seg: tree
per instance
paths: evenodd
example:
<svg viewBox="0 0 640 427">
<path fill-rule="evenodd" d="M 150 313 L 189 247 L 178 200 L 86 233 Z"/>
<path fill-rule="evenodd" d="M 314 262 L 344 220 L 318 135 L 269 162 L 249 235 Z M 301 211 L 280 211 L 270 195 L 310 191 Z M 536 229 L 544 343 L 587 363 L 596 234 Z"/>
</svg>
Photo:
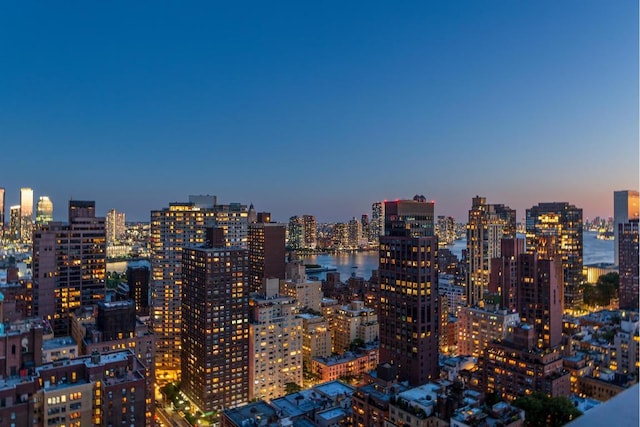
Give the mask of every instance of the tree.
<svg viewBox="0 0 640 427">
<path fill-rule="evenodd" d="M 365 343 L 362 339 L 358 338 L 356 338 L 350 343 L 349 348 L 349 350 L 354 352 L 358 350 L 359 349 L 364 347 Z"/>
<path fill-rule="evenodd" d="M 552 398 L 542 393 L 535 393 L 531 395 L 518 398 L 513 402 L 513 405 L 525 411 L 525 425 L 532 427 L 560 427 L 576 418 L 582 414 L 567 397 L 556 397 Z"/>
<path fill-rule="evenodd" d="M 288 394 L 299 392 L 302 388 L 297 383 L 293 382 L 289 382 L 285 383 L 285 393 Z"/>
</svg>

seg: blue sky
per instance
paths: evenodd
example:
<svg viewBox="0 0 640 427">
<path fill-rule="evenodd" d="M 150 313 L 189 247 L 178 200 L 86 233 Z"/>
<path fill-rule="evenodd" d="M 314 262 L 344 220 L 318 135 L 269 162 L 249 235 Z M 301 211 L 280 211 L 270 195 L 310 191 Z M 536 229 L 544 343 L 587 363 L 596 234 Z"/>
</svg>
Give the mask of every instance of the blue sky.
<svg viewBox="0 0 640 427">
<path fill-rule="evenodd" d="M 436 200 L 436 213 L 464 220 L 474 194 L 486 196 L 489 202 L 511 205 L 522 219 L 525 209 L 543 201 L 567 201 L 584 208 L 585 216 L 612 215 L 613 190 L 638 188 L 638 5 L 636 1 L 502 1 L 360 2 L 130 2 L 8 2 L 0 8 L 0 186 L 7 188 L 7 205 L 18 203 L 20 186 L 32 187 L 36 195 L 49 195 L 54 202 L 56 219 L 65 219 L 68 198 L 95 199 L 100 215 L 113 208 L 126 212 L 129 220 L 148 220 L 150 211 L 187 198 L 188 194 L 217 194 L 219 201 L 251 203 L 282 221 L 295 214 L 315 214 L 320 221 L 344 221 L 369 211 L 372 201 L 409 197 L 417 193 Z"/>
</svg>

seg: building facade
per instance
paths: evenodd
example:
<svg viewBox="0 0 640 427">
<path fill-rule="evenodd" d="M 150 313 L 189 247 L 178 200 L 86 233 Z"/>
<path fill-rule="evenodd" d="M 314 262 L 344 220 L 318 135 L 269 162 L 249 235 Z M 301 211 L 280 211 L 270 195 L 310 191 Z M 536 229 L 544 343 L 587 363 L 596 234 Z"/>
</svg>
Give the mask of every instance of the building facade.
<svg viewBox="0 0 640 427">
<path fill-rule="evenodd" d="M 106 243 L 104 218 L 95 217 L 95 202 L 71 200 L 69 204 L 70 209 L 69 223 L 51 222 L 40 227 L 34 232 L 33 253 L 33 314 L 51 322 L 56 335 L 70 335 L 70 313 L 82 306 L 95 304 L 104 299 L 106 292 Z"/>
<path fill-rule="evenodd" d="M 491 259 L 500 257 L 500 241 L 504 238 L 515 238 L 516 226 L 516 212 L 503 204 L 486 204 L 486 198 L 477 196 L 473 198 L 467 226 L 467 260 L 468 264 L 467 295 L 467 301 L 470 306 L 481 304 L 488 288 L 491 269 Z"/>
<path fill-rule="evenodd" d="M 286 255 L 285 244 L 285 240 L 286 230 L 283 224 L 264 222 L 249 223 L 248 245 L 250 269 L 249 274 L 249 284 L 251 292 L 257 292 L 262 285 L 264 279 L 270 278 L 285 279 L 285 259 Z M 264 218 L 264 215 L 258 215 L 258 218 Z"/>
<path fill-rule="evenodd" d="M 639 250 L 639 219 L 632 219 L 627 222 L 618 224 L 618 234 L 617 238 L 618 246 L 619 274 L 619 308 L 638 311 L 640 302 L 639 301 L 640 296 L 639 289 L 640 285 Z"/>
<path fill-rule="evenodd" d="M 619 225 L 634 219 L 639 219 L 640 211 L 640 192 L 633 190 L 623 190 L 619 191 L 614 191 L 614 221 L 613 225 L 614 237 L 614 261 L 615 265 L 619 265 Z"/>
<path fill-rule="evenodd" d="M 564 309 L 572 310 L 577 309 L 582 305 L 583 301 L 581 286 L 583 279 L 583 232 L 582 209 L 565 202 L 553 202 L 549 203 L 541 203 L 531 208 L 526 210 L 526 252 L 537 252 L 541 259 L 554 259 L 557 267 L 561 269 L 564 289 Z"/>
<path fill-rule="evenodd" d="M 249 351 L 249 399 L 264 399 L 269 401 L 273 399 L 287 394 L 287 384 L 295 384 L 302 387 L 303 373 L 303 319 L 296 316 L 297 311 L 295 301 L 289 297 L 278 296 L 279 288 L 279 279 L 266 279 L 260 293 L 253 294 L 250 300 Z"/>
<path fill-rule="evenodd" d="M 396 365 L 399 377 L 413 384 L 420 384 L 438 376 L 438 332 L 440 320 L 438 302 L 437 239 L 434 235 L 434 203 L 430 203 L 422 196 L 417 196 L 412 200 L 403 200 L 385 203 L 385 235 L 380 237 L 379 258 L 379 309 L 378 318 L 380 325 L 380 360 Z"/>
<path fill-rule="evenodd" d="M 225 408 L 234 407 L 247 402 L 249 394 L 249 313 L 248 258 L 247 250 L 239 247 L 225 247 L 221 235 L 207 238 L 210 243 L 205 245 L 185 247 L 182 252 L 182 307 L 181 314 L 182 344 L 180 349 L 181 363 L 181 389 L 204 413 Z"/>
<path fill-rule="evenodd" d="M 38 226 L 53 221 L 53 204 L 48 196 L 41 196 L 38 201 L 36 209 L 36 217 L 35 222 L 36 226 Z"/>
</svg>

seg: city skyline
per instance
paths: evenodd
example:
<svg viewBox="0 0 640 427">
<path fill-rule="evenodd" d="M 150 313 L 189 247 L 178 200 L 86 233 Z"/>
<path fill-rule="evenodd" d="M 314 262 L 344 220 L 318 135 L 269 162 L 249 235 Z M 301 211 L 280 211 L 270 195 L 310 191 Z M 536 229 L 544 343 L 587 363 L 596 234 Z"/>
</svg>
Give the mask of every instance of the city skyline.
<svg viewBox="0 0 640 427">
<path fill-rule="evenodd" d="M 531 2 L 515 4 L 497 1 L 490 5 L 467 2 L 453 4 L 351 5 L 254 4 L 249 8 L 232 5 L 128 5 L 126 10 L 110 4 L 58 5 L 9 4 L 0 18 L 5 65 L 1 70 L 0 123 L 4 162 L 1 186 L 6 189 L 5 213 L 19 202 L 19 188 L 33 187 L 35 197 L 47 195 L 55 205 L 54 219 L 64 219 L 68 200 L 95 200 L 98 216 L 115 207 L 133 221 L 149 221 L 150 212 L 184 200 L 191 194 L 216 194 L 222 203 L 241 202 L 272 213 L 273 220 L 283 222 L 293 215 L 314 214 L 320 222 L 342 222 L 370 211 L 372 202 L 409 198 L 418 193 L 436 201 L 435 213 L 465 221 L 474 195 L 486 197 L 488 203 L 511 205 L 521 222 L 526 210 L 541 202 L 567 202 L 583 209 L 585 218 L 613 215 L 613 191 L 638 188 L 638 2 Z"/>
</svg>

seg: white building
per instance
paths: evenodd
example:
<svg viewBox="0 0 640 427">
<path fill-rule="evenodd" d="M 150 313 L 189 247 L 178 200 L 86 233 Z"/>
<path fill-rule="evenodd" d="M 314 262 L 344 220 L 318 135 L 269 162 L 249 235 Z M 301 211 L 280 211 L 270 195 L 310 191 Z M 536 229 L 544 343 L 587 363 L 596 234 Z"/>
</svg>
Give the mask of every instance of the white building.
<svg viewBox="0 0 640 427">
<path fill-rule="evenodd" d="M 251 318 L 249 329 L 249 399 L 263 399 L 268 401 L 286 394 L 286 383 L 294 383 L 303 386 L 303 322 L 302 318 L 296 316 L 297 311 L 295 300 L 290 297 L 278 295 L 278 279 L 266 279 L 260 294 L 254 294 L 250 301 Z"/>
</svg>

